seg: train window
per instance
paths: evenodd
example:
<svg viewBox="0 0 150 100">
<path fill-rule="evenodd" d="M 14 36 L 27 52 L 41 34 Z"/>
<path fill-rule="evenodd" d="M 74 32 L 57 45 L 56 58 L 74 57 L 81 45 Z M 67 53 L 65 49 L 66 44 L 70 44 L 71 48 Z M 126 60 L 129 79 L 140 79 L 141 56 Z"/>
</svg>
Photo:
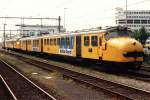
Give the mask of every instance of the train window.
<svg viewBox="0 0 150 100">
<path fill-rule="evenodd" d="M 54 45 L 54 39 L 52 39 L 52 45 Z"/>
<path fill-rule="evenodd" d="M 54 45 L 56 45 L 56 39 L 54 39 Z"/>
<path fill-rule="evenodd" d="M 34 45 L 36 48 L 36 40 L 34 40 Z"/>
<path fill-rule="evenodd" d="M 57 45 L 60 45 L 60 38 L 57 38 Z"/>
<path fill-rule="evenodd" d="M 46 45 L 46 39 L 44 39 L 44 45 Z"/>
<path fill-rule="evenodd" d="M 45 45 L 47 45 L 47 39 L 45 39 Z"/>
<path fill-rule="evenodd" d="M 33 47 L 34 45 L 34 39 L 33 41 Z"/>
<path fill-rule="evenodd" d="M 68 37 L 66 39 L 66 45 L 68 49 L 70 45 L 70 41 Z"/>
<path fill-rule="evenodd" d="M 51 45 L 51 39 L 49 39 L 49 45 Z"/>
<path fill-rule="evenodd" d="M 60 44 L 61 42 L 61 48 L 64 48 L 65 46 L 65 38 L 62 37 L 61 40 Z"/>
<path fill-rule="evenodd" d="M 35 46 L 37 46 L 37 40 L 35 40 Z"/>
<path fill-rule="evenodd" d="M 34 45 L 36 48 L 36 40 L 34 40 Z"/>
<path fill-rule="evenodd" d="M 100 36 L 99 41 L 99 45 L 102 46 L 102 38 Z"/>
<path fill-rule="evenodd" d="M 49 39 L 47 39 L 47 44 L 48 46 Z"/>
<path fill-rule="evenodd" d="M 85 36 L 84 39 L 84 46 L 89 46 L 89 36 Z"/>
<path fill-rule="evenodd" d="M 36 40 L 36 46 L 38 46 L 38 40 Z"/>
<path fill-rule="evenodd" d="M 36 43 L 35 41 L 36 44 L 36 48 L 38 45 L 38 40 L 36 40 Z"/>
<path fill-rule="evenodd" d="M 70 49 L 73 49 L 74 41 L 74 37 L 72 35 L 70 38 Z"/>
<path fill-rule="evenodd" d="M 50 45 L 50 39 L 47 39 L 47 45 Z"/>
<path fill-rule="evenodd" d="M 51 41 L 51 45 L 55 44 L 53 43 L 54 41 L 52 38 Z"/>
<path fill-rule="evenodd" d="M 105 36 L 106 38 L 106 40 L 108 40 L 112 38 L 120 37 L 125 36 L 127 37 L 131 35 L 133 33 L 130 31 L 110 31 L 112 32 L 107 32 Z"/>
<path fill-rule="evenodd" d="M 91 38 L 91 42 L 92 46 L 98 46 L 98 40 L 97 36 L 92 36 Z"/>
</svg>

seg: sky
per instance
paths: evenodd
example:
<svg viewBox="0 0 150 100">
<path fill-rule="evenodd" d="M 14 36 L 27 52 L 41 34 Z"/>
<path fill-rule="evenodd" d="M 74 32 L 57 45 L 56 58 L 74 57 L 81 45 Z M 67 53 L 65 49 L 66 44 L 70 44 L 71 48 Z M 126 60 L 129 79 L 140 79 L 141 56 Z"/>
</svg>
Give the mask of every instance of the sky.
<svg viewBox="0 0 150 100">
<path fill-rule="evenodd" d="M 115 8 L 117 7 L 121 7 L 125 10 L 125 6 L 126 0 L 0 0 L 0 16 L 15 16 L 24 17 L 49 17 L 56 18 L 60 15 L 62 19 L 61 23 L 64 24 L 64 11 L 65 13 L 65 24 L 67 31 L 71 31 L 90 28 L 102 26 L 110 26 L 115 25 Z M 128 9 L 131 10 L 150 10 L 150 0 L 128 0 Z M 13 26 L 16 24 L 20 24 L 22 22 L 19 20 L 8 20 L 0 19 L 0 30 L 3 29 L 3 25 L 6 21 L 6 24 L 7 22 L 6 29 L 11 29 L 17 26 Z M 29 21 L 25 20 L 25 24 L 26 23 L 40 24 L 40 21 Z M 51 21 L 45 21 L 42 23 L 50 25 Z M 3 34 L 0 31 L 1 35 Z"/>
</svg>

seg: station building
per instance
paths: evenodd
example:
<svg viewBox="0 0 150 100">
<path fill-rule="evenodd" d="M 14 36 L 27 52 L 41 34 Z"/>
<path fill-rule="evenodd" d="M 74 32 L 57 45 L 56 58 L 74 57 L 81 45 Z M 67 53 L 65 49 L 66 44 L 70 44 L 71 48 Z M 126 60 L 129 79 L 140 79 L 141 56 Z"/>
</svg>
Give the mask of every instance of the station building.
<svg viewBox="0 0 150 100">
<path fill-rule="evenodd" d="M 19 26 L 20 33 L 23 33 L 20 35 L 25 36 L 35 36 L 47 34 L 56 34 L 60 33 L 61 32 L 65 32 L 65 28 L 64 30 L 63 26 L 60 26 L 60 31 L 59 33 L 59 29 L 58 26 L 53 26 L 55 25 L 50 26 L 44 25 L 40 25 L 36 24 L 38 25 L 16 25 Z"/>
<path fill-rule="evenodd" d="M 134 30 L 138 30 L 143 26 L 145 27 L 148 32 L 150 32 L 150 10 L 127 10 L 127 26 L 132 29 Z M 118 25 L 125 26 L 126 24 L 126 10 L 124 10 L 121 8 L 116 8 L 115 16 L 116 20 L 116 24 Z"/>
</svg>

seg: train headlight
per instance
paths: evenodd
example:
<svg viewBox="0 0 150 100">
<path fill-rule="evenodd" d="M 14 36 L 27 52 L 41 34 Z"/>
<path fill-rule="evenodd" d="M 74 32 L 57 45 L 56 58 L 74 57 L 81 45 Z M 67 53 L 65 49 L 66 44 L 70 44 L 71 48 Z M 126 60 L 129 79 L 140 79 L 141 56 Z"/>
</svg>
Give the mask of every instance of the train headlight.
<svg viewBox="0 0 150 100">
<path fill-rule="evenodd" d="M 21 44 L 19 43 L 21 42 L 17 42 L 17 45 Z"/>
</svg>

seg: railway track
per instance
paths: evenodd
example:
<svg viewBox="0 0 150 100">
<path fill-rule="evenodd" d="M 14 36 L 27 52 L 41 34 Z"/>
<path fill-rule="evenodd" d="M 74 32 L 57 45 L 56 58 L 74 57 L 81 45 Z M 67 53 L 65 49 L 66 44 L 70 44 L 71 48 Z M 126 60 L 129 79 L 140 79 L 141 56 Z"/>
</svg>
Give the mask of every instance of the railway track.
<svg viewBox="0 0 150 100">
<path fill-rule="evenodd" d="M 12 92 L 11 92 L 15 98 L 16 99 L 9 99 L 12 100 L 56 100 L 55 98 L 41 88 L 39 87 L 27 78 L 20 73 L 7 63 L 4 61 L 0 59 L 0 66 L 1 64 L 0 69 L 3 69 L 1 70 L 0 71 L 0 73 L 3 77 L 8 85 L 6 86 L 9 86 Z M 8 99 L 0 99 L 1 100 L 10 100 Z"/>
<path fill-rule="evenodd" d="M 82 83 L 87 84 L 98 89 L 107 93 L 112 94 L 119 98 L 130 100 L 149 100 L 150 96 L 150 92 L 148 91 L 147 91 L 133 87 L 132 87 L 125 85 L 121 84 L 111 81 L 103 79 L 97 78 L 80 73 L 76 72 L 66 69 L 63 68 L 58 66 L 51 65 L 47 63 L 40 61 L 35 60 L 30 58 L 24 57 L 17 55 L 15 55 L 16 57 L 25 62 L 41 68 L 47 70 L 60 72 L 62 74 L 66 77 L 68 77 Z"/>
<path fill-rule="evenodd" d="M 11 90 L 2 76 L 0 74 L 0 100 L 17 100 L 17 99 Z"/>
</svg>

